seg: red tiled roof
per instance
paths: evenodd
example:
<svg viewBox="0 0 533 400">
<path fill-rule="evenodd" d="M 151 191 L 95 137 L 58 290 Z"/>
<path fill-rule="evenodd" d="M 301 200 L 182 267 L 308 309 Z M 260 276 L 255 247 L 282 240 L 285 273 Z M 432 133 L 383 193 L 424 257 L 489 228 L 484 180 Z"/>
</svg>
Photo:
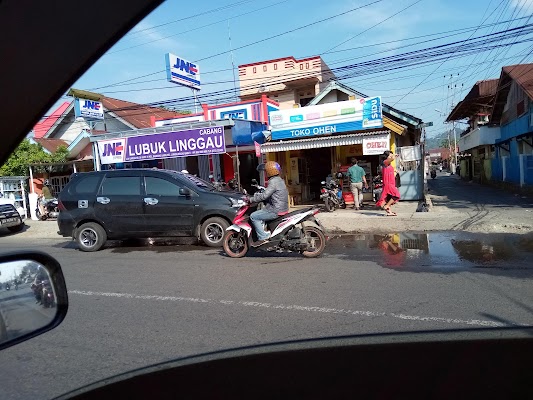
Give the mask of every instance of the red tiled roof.
<svg viewBox="0 0 533 400">
<path fill-rule="evenodd" d="M 107 111 L 110 111 L 133 126 L 138 129 L 147 128 L 151 127 L 151 116 L 155 116 L 156 119 L 167 119 L 179 117 L 181 115 L 175 112 L 165 110 L 158 108 L 117 99 L 106 97 L 102 97 L 100 100 Z"/>
<path fill-rule="evenodd" d="M 39 138 L 34 138 L 33 140 L 37 143 L 41 145 L 43 148 L 52 153 L 54 153 L 60 146 L 64 146 L 68 147 L 68 143 L 63 140 L 59 139 Z"/>
<path fill-rule="evenodd" d="M 65 102 L 59 106 L 53 113 L 36 124 L 33 129 L 35 139 L 36 138 L 43 138 L 50 129 L 57 121 L 62 116 L 66 109 L 70 106 L 70 102 Z"/>
</svg>

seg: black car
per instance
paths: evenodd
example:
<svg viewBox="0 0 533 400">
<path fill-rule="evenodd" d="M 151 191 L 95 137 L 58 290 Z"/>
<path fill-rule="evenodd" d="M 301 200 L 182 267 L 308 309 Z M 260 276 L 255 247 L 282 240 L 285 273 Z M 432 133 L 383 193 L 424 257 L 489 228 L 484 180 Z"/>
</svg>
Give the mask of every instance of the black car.
<svg viewBox="0 0 533 400">
<path fill-rule="evenodd" d="M 21 231 L 24 227 L 24 223 L 20 215 L 14 206 L 10 204 L 0 204 L 0 227 L 6 227 L 9 231 L 13 232 L 17 232 Z"/>
<path fill-rule="evenodd" d="M 107 239 L 115 239 L 169 237 L 198 237 L 207 245 L 213 247 L 221 246 L 224 232 L 235 216 L 238 209 L 243 203 L 242 194 L 229 191 L 219 191 L 211 184 L 195 176 L 174 171 L 150 169 L 127 169 L 91 172 L 74 174 L 69 182 L 59 195 L 59 207 L 60 211 L 58 219 L 59 234 L 66 237 L 73 237 L 82 251 L 97 251 L 104 245 Z"/>
</svg>

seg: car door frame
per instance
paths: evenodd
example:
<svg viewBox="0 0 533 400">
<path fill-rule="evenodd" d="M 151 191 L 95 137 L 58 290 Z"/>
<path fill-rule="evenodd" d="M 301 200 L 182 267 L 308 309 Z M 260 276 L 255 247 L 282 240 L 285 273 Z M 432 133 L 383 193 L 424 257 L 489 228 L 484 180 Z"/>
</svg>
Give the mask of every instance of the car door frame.
<svg viewBox="0 0 533 400">
<path fill-rule="evenodd" d="M 198 205 L 196 200 L 199 196 L 197 192 L 192 189 L 184 181 L 164 173 L 155 173 L 151 171 L 144 171 L 142 180 L 143 200 L 144 216 L 147 229 L 152 235 L 162 237 L 167 236 L 171 237 L 176 236 L 182 237 L 185 236 L 189 237 L 195 235 L 195 224 Z M 191 193 L 188 195 L 178 195 L 175 199 L 171 196 L 149 194 L 147 189 L 146 178 L 152 178 L 161 179 L 179 188 L 186 189 Z M 162 208 L 161 206 L 167 206 L 167 212 L 164 211 L 159 214 L 150 212 Z M 148 204 L 147 199 L 153 200 L 157 200 L 157 204 Z"/>
</svg>

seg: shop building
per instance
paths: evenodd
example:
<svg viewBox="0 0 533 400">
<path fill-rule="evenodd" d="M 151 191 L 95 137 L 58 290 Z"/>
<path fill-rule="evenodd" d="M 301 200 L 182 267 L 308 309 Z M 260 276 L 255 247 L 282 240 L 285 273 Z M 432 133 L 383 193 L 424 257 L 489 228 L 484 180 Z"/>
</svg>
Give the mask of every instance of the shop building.
<svg viewBox="0 0 533 400">
<path fill-rule="evenodd" d="M 468 128 L 459 133 L 457 143 L 459 154 L 460 174 L 462 178 L 480 183 L 487 183 L 492 177 L 492 161 L 494 157 L 496 140 L 500 139 L 500 126 L 489 126 L 489 120 L 498 84 L 498 78 L 476 82 L 464 99 L 457 104 L 447 118 L 446 122 L 467 120 Z"/>
<path fill-rule="evenodd" d="M 292 202 L 302 204 L 317 201 L 322 181 L 348 169 L 351 157 L 356 157 L 367 173 L 367 178 L 370 182 L 378 174 L 383 152 L 388 149 L 400 155 L 394 165 L 399 170 L 402 184 L 400 191 L 403 200 L 417 200 L 423 198 L 423 160 L 420 147 L 420 130 L 421 120 L 382 103 L 380 97 L 369 97 L 335 81 L 328 85 L 304 107 L 297 106 L 270 113 L 271 141 L 261 145 L 261 153 L 266 154 L 267 159 L 279 162 L 284 171 Z M 345 178 L 342 183 L 345 198 L 348 203 L 353 203 L 353 199 L 349 191 L 349 184 Z M 367 193 L 364 200 L 372 200 L 372 193 Z"/>
<path fill-rule="evenodd" d="M 280 109 L 288 109 L 297 104 L 303 107 L 313 100 L 329 83 L 335 79 L 335 75 L 319 55 L 298 60 L 293 57 L 288 57 L 270 60 L 247 64 L 239 65 L 239 80 L 240 98 L 244 101 L 257 99 L 263 95 L 278 103 Z"/>
<path fill-rule="evenodd" d="M 238 179 L 246 188 L 253 177 L 254 179 L 262 178 L 256 173 L 256 167 L 261 161 L 261 155 L 257 151 L 256 145 L 251 138 L 256 135 L 261 136 L 261 144 L 264 138 L 259 134 L 268 129 L 268 117 L 270 112 L 279 110 L 279 104 L 261 94 L 258 99 L 211 106 L 202 104 L 202 112 L 190 115 L 167 119 L 161 119 L 153 118 L 152 125 L 157 128 L 175 126 L 174 129 L 191 124 L 196 124 L 208 121 L 222 121 L 233 120 L 234 124 L 231 129 L 232 133 L 227 135 L 225 152 L 217 155 L 206 155 L 183 157 L 164 161 L 165 168 L 180 170 L 184 169 L 205 179 L 210 175 L 221 179 L 227 182 L 232 179 Z"/>
</svg>

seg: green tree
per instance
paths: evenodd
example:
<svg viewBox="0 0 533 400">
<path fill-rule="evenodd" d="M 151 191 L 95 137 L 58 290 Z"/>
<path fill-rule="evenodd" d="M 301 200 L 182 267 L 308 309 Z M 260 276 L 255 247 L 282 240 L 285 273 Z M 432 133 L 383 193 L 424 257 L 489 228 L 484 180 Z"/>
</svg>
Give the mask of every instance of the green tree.
<svg viewBox="0 0 533 400">
<path fill-rule="evenodd" d="M 55 153 L 51 154 L 45 152 L 40 144 L 31 143 L 28 139 L 24 139 L 19 145 L 4 164 L 0 168 L 0 176 L 27 176 L 29 173 L 28 168 L 29 164 L 39 163 L 62 162 L 67 160 L 68 151 L 66 146 L 60 146 Z M 36 168 L 36 171 L 42 170 L 49 172 L 51 171 L 50 167 L 43 167 L 41 168 Z"/>
</svg>

